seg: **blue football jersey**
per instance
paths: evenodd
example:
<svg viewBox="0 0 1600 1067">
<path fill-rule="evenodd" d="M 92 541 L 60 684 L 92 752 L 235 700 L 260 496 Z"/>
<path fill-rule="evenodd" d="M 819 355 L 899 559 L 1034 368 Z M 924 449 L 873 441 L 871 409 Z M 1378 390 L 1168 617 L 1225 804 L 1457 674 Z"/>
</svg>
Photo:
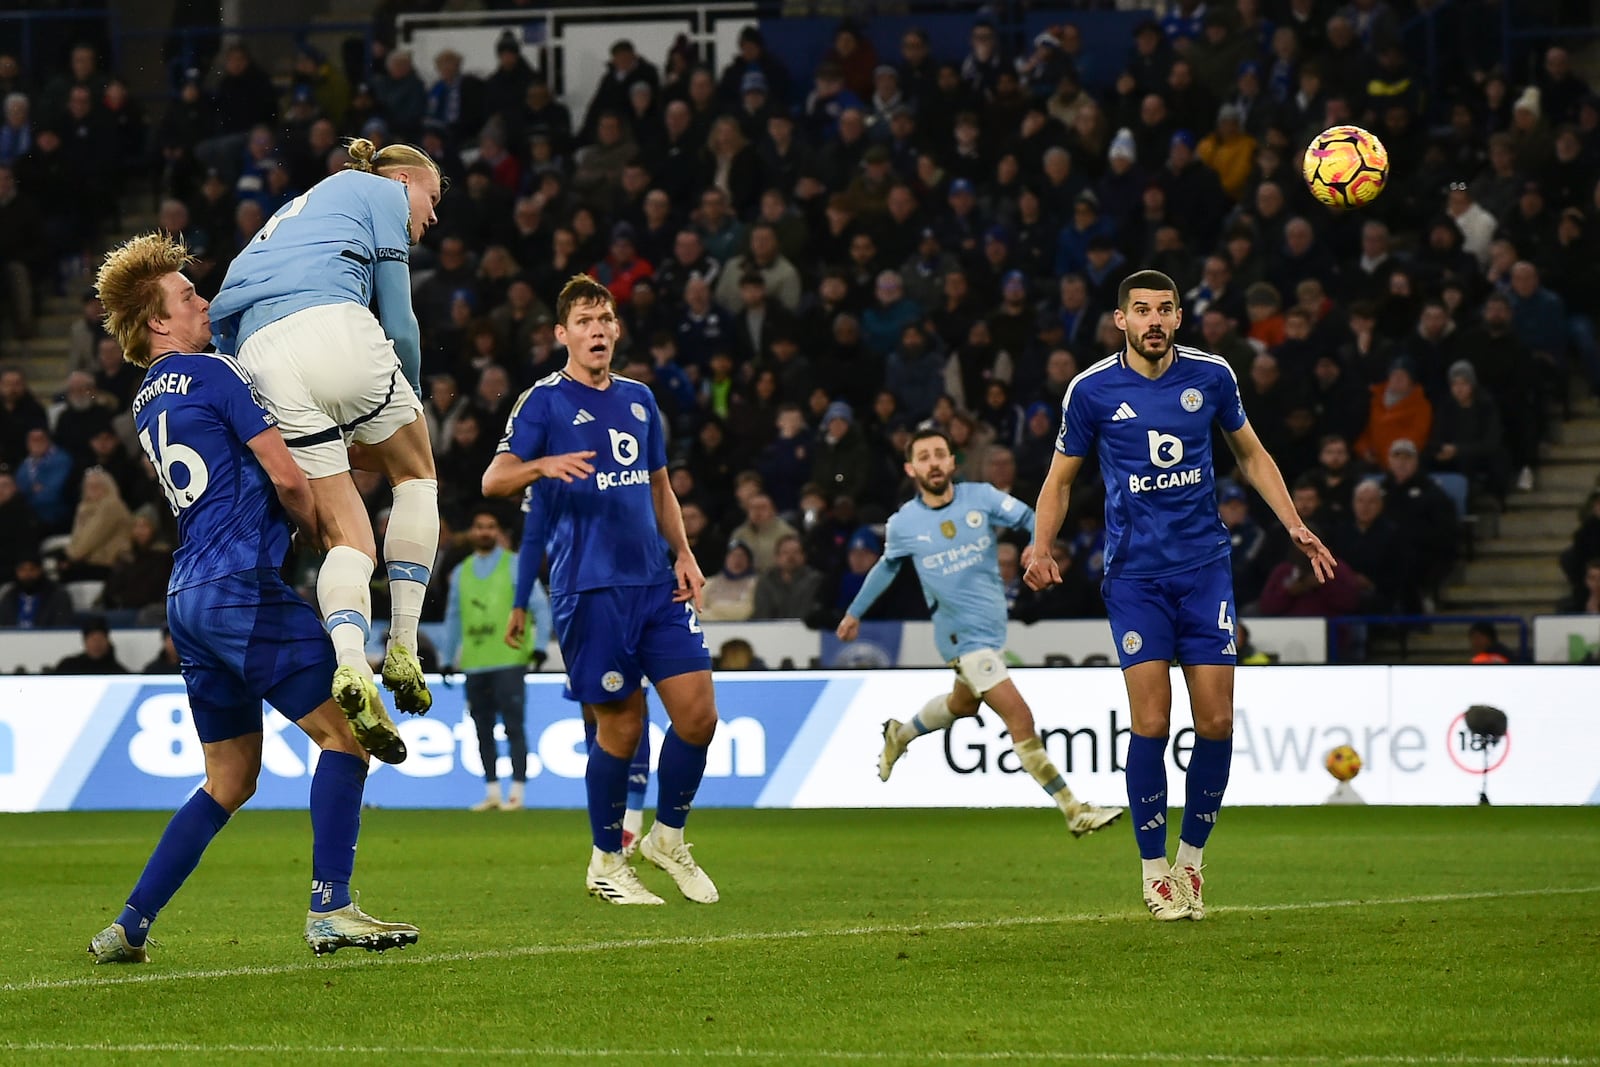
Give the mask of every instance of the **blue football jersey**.
<svg viewBox="0 0 1600 1067">
<path fill-rule="evenodd" d="M 674 580 L 656 518 L 650 484 L 651 473 L 666 466 L 664 427 L 650 388 L 632 379 L 613 376 L 607 389 L 594 389 L 558 372 L 540 380 L 517 400 L 498 448 L 523 460 L 582 451 L 593 451 L 594 475 L 568 483 L 552 479 L 529 486 L 529 503 L 538 491 L 536 512 L 543 522 L 550 565 L 550 593 L 553 597 L 609 587 L 654 585 Z"/>
<path fill-rule="evenodd" d="M 132 402 L 132 410 L 141 446 L 152 465 L 177 521 L 181 542 L 174 557 L 169 593 L 244 571 L 280 567 L 290 542 L 291 526 L 267 475 L 246 443 L 277 423 L 258 400 L 248 374 L 229 356 L 204 354 L 172 354 L 156 360 Z"/>
<path fill-rule="evenodd" d="M 275 213 L 229 266 L 223 285 L 210 307 L 214 343 L 219 351 L 233 355 L 255 329 L 309 307 L 348 302 L 368 307 L 374 296 L 374 269 L 379 260 L 409 261 L 409 203 L 403 183 L 369 173 L 346 170 L 328 177 Z"/>
<path fill-rule="evenodd" d="M 1224 359 L 1184 346 L 1175 346 L 1176 358 L 1160 377 L 1152 381 L 1125 365 L 1122 352 L 1095 363 L 1072 380 L 1063 399 L 1063 416 L 1055 447 L 1067 456 L 1086 456 L 1097 443 L 1106 494 L 1105 576 L 1152 577 L 1190 570 L 1230 553 L 1228 533 L 1218 514 L 1211 449 L 1213 420 L 1229 431 L 1238 431 L 1246 422 L 1236 377 Z"/>
<path fill-rule="evenodd" d="M 1006 641 L 1007 605 L 998 567 L 995 525 L 1033 531 L 1033 511 L 1027 505 L 986 483 L 958 483 L 951 504 L 931 509 L 918 495 L 901 507 L 888 521 L 884 558 L 911 560 L 933 615 L 936 645 L 946 661 L 979 649 L 1003 649 Z"/>
</svg>

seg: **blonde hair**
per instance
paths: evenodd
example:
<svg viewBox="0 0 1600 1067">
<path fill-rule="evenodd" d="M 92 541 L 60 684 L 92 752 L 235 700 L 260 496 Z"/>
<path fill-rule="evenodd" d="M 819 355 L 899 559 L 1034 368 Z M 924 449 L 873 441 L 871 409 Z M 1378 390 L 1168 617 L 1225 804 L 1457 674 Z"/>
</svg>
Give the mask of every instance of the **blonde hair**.
<svg viewBox="0 0 1600 1067">
<path fill-rule="evenodd" d="M 437 163 L 421 149 L 405 143 L 395 143 L 379 148 L 372 141 L 365 138 L 350 138 L 345 147 L 350 160 L 343 167 L 366 173 L 383 174 L 389 171 L 405 168 L 426 169 L 438 177 L 443 188 L 444 177 Z"/>
<path fill-rule="evenodd" d="M 150 365 L 152 354 L 147 326 L 150 320 L 165 317 L 168 313 L 161 281 L 168 274 L 180 271 L 194 261 L 181 239 L 158 230 L 132 238 L 108 252 L 96 275 L 96 292 L 105 310 L 104 323 L 106 330 L 119 344 L 128 363 L 144 369 Z"/>
</svg>

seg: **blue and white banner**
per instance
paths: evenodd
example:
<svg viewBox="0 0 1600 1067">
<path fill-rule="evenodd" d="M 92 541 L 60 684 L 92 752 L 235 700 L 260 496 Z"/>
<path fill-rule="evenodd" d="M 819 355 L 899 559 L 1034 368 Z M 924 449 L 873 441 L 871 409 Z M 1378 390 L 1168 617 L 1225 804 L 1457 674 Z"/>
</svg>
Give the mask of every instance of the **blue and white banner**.
<svg viewBox="0 0 1600 1067">
<path fill-rule="evenodd" d="M 1323 801 L 1335 785 L 1322 767 L 1327 749 L 1351 743 L 1365 762 L 1354 788 L 1370 804 L 1475 804 L 1485 765 L 1491 799 L 1506 804 L 1600 804 L 1600 717 L 1593 712 L 1593 668 L 1547 667 L 1262 667 L 1238 671 L 1234 766 L 1227 800 L 1240 805 L 1312 804 Z M 721 723 L 711 748 L 700 805 L 739 807 L 847 807 L 1041 806 L 1049 801 L 1020 768 L 996 715 L 986 713 L 914 743 L 886 784 L 875 773 L 884 719 L 907 718 L 953 683 L 947 669 L 724 673 L 716 678 Z M 174 808 L 203 781 L 203 755 L 178 678 L 0 678 L 0 811 Z M 1129 724 L 1121 674 L 1113 669 L 1022 669 L 1012 675 L 1032 707 L 1049 752 L 1079 796 L 1098 803 L 1124 803 L 1123 769 Z M 399 717 L 410 758 L 397 768 L 374 763 L 365 798 L 372 806 L 413 808 L 461 808 L 481 798 L 483 771 L 461 688 L 434 682 L 435 708 L 427 717 Z M 584 804 L 584 733 L 578 707 L 562 698 L 560 677 L 538 674 L 527 679 L 528 805 L 577 809 Z M 263 770 L 253 807 L 303 807 L 317 754 L 309 739 L 274 711 L 264 714 Z M 1173 797 L 1180 798 L 1192 736 L 1181 677 L 1175 674 L 1174 741 L 1169 753 Z M 1486 751 L 1465 728 L 1462 715 L 1473 704 L 1491 704 L 1509 715 L 1510 735 Z M 666 715 L 652 696 L 651 729 L 658 750 Z M 510 777 L 503 740 L 498 776 Z"/>
</svg>

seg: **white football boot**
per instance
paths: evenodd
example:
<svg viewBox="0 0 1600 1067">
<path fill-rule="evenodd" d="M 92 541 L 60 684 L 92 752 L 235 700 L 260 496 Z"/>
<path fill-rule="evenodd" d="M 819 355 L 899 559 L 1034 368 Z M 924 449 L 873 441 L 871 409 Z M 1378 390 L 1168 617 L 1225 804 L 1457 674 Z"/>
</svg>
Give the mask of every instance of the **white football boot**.
<svg viewBox="0 0 1600 1067">
<path fill-rule="evenodd" d="M 1081 837 L 1094 832 L 1112 824 L 1124 814 L 1126 809 L 1118 807 L 1101 807 L 1088 804 L 1077 804 L 1066 816 L 1067 825 L 1074 837 Z"/>
<path fill-rule="evenodd" d="M 892 772 L 892 768 L 905 752 L 907 746 L 899 740 L 898 730 L 903 724 L 898 720 L 891 718 L 884 722 L 882 731 L 884 744 L 879 760 L 878 769 L 880 780 L 887 782 Z"/>
<path fill-rule="evenodd" d="M 1172 921 L 1190 918 L 1190 907 L 1182 890 L 1177 884 L 1178 877 L 1170 871 L 1163 876 L 1143 879 L 1143 894 L 1145 903 L 1153 918 L 1159 921 Z"/>
<path fill-rule="evenodd" d="M 719 899 L 719 892 L 710 878 L 696 863 L 689 852 L 692 846 L 682 840 L 681 831 L 674 831 L 657 823 L 640 842 L 639 851 L 643 857 L 672 877 L 685 897 L 690 901 L 706 904 L 716 903 Z"/>
<path fill-rule="evenodd" d="M 87 950 L 97 964 L 118 963 L 142 964 L 150 960 L 145 946 L 134 946 L 129 943 L 124 927 L 119 923 L 113 923 L 93 937 Z"/>
<path fill-rule="evenodd" d="M 316 956 L 335 952 L 342 947 L 358 947 L 370 951 L 381 952 L 391 948 L 401 948 L 418 943 L 419 930 L 410 924 L 382 922 L 364 912 L 353 902 L 344 907 L 330 912 L 307 911 L 304 938 Z"/>
<path fill-rule="evenodd" d="M 1186 865 L 1172 868 L 1172 880 L 1177 898 L 1183 901 L 1189 909 L 1188 917 L 1192 920 L 1199 921 L 1205 919 L 1205 908 L 1203 900 L 1202 889 L 1204 880 L 1201 873 L 1203 868 Z"/>
<path fill-rule="evenodd" d="M 594 850 L 586 874 L 586 886 L 589 894 L 617 905 L 662 905 L 666 902 L 643 885 L 636 872 L 620 852 L 608 853 Z"/>
</svg>

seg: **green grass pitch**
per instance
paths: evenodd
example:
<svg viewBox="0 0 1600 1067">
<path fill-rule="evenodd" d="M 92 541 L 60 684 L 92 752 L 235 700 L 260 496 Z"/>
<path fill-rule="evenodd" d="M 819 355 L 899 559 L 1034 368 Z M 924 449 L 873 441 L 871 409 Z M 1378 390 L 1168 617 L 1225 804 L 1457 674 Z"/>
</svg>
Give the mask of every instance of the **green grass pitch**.
<svg viewBox="0 0 1600 1067">
<path fill-rule="evenodd" d="M 1208 850 L 1207 921 L 1157 924 L 1144 914 L 1129 826 L 1073 841 L 1053 811 L 701 811 L 690 825 L 697 857 L 721 886 L 722 903 L 707 907 L 684 902 L 665 875 L 641 863 L 644 880 L 669 898 L 666 908 L 618 908 L 583 895 L 587 834 L 582 812 L 368 812 L 355 881 L 372 913 L 420 925 L 420 945 L 380 956 L 348 950 L 318 961 L 300 940 L 309 878 L 309 822 L 304 812 L 241 813 L 157 924 L 151 965 L 94 968 L 85 951 L 89 937 L 113 917 L 167 817 L 159 813 L 0 815 L 0 1063 L 97 1063 L 137 1056 L 156 1062 L 251 1064 L 515 1062 L 652 1064 L 1207 1063 L 1364 1065 L 1600 1063 L 1600 807 L 1560 809 L 1227 809 Z"/>
</svg>

